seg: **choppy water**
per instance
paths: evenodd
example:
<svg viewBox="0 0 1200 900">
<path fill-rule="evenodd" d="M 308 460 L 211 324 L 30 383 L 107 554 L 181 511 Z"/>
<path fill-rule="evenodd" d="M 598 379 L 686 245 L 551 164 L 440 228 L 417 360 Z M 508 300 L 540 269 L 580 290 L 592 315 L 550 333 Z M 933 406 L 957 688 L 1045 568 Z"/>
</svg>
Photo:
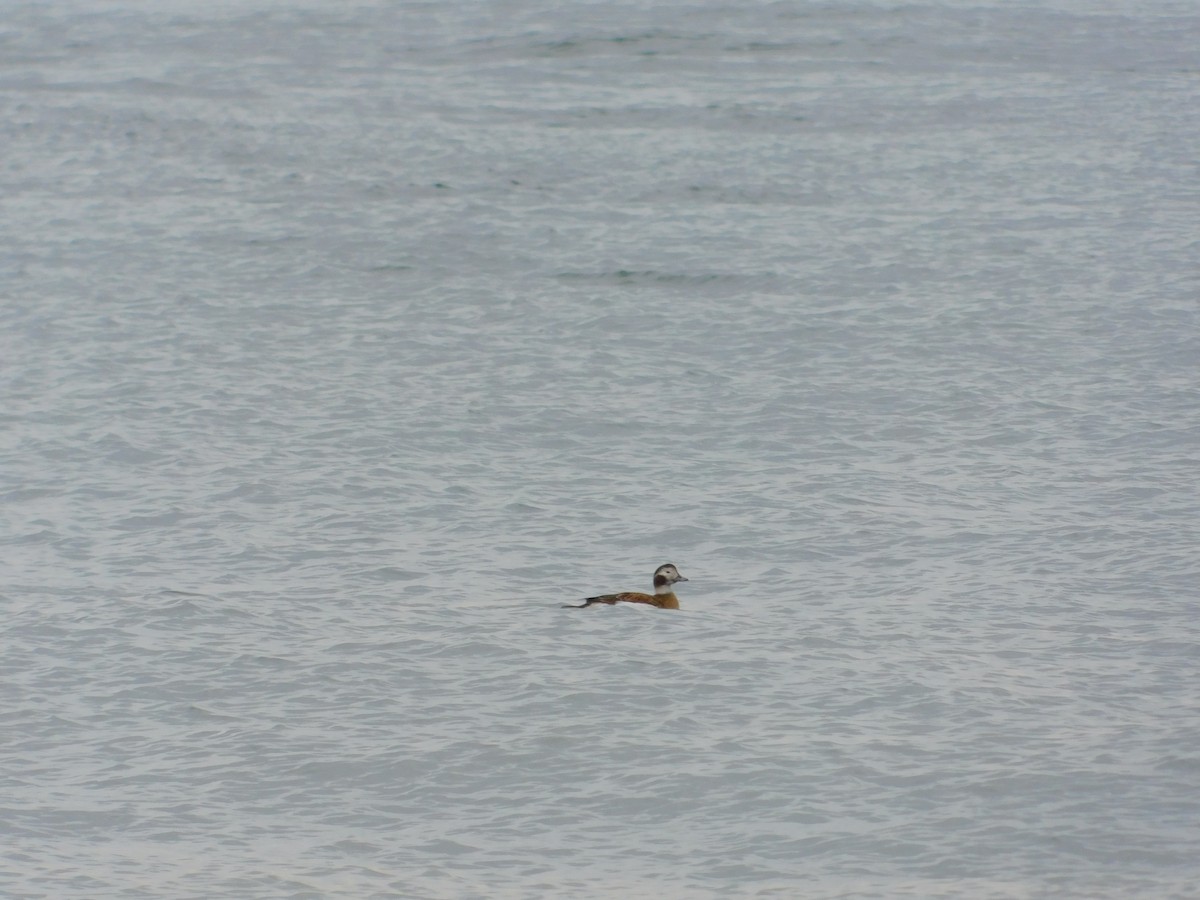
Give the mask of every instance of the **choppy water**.
<svg viewBox="0 0 1200 900">
<path fill-rule="evenodd" d="M 4 379 L 0 397 L 0 893 L 9 898 L 416 897 L 1186 898 L 1200 895 L 1200 273 L 1197 267 L 1200 21 L 1192 4 L 704 3 L 689 5 L 483 3 L 10 4 L 0 15 L 0 345 Z M 558 604 L 601 591 L 647 588 L 651 570 L 670 559 L 688 576 L 679 614 L 624 607 L 566 611 Z"/>
</svg>

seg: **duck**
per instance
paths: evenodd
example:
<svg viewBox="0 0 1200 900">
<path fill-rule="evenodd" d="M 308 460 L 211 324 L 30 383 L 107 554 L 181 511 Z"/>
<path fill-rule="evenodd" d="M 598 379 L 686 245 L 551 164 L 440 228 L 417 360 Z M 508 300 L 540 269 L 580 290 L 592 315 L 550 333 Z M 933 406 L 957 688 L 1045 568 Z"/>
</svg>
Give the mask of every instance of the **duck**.
<svg viewBox="0 0 1200 900">
<path fill-rule="evenodd" d="M 582 604 L 563 604 L 562 608 L 584 608 L 598 604 L 613 605 L 620 602 L 646 604 L 662 609 L 679 610 L 679 603 L 673 589 L 673 584 L 689 581 L 678 570 L 674 564 L 666 563 L 656 569 L 653 576 L 654 594 L 638 592 L 624 592 L 597 596 L 586 598 Z"/>
</svg>

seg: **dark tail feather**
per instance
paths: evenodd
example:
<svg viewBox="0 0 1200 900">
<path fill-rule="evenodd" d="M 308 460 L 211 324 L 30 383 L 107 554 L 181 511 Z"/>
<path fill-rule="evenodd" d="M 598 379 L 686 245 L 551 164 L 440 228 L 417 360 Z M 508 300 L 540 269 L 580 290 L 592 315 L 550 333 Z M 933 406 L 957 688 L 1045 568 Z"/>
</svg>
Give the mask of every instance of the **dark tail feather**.
<svg viewBox="0 0 1200 900">
<path fill-rule="evenodd" d="M 607 604 L 611 605 L 616 602 L 617 595 L 604 595 L 585 598 L 584 603 L 576 605 L 565 604 L 560 608 L 585 608 L 594 604 Z"/>
</svg>

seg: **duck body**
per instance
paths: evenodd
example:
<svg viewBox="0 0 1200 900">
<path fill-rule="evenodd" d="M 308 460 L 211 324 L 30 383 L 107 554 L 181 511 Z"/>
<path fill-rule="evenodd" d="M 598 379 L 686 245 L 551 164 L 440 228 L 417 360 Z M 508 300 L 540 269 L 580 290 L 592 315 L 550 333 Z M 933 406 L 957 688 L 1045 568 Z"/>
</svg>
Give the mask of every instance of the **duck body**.
<svg viewBox="0 0 1200 900">
<path fill-rule="evenodd" d="M 672 586 L 679 582 L 689 581 L 686 577 L 682 576 L 673 564 L 668 563 L 659 567 L 653 575 L 654 594 L 638 592 L 623 592 L 586 598 L 582 604 L 564 604 L 562 608 L 584 608 L 595 605 L 614 605 L 618 603 L 636 603 L 649 605 L 664 609 L 679 610 L 679 603 Z"/>
</svg>

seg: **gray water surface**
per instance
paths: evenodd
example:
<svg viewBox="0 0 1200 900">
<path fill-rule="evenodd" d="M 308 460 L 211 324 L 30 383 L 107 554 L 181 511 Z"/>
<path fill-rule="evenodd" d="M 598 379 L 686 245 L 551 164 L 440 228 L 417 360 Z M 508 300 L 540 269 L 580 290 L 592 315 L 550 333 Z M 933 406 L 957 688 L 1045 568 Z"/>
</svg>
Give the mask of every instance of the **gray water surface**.
<svg viewBox="0 0 1200 900">
<path fill-rule="evenodd" d="M 17 898 L 1190 898 L 1200 895 L 1200 168 L 1200 15 L 1187 3 L 656 3 L 74 3 L 9 5 L 0 27 L 0 895 Z M 560 610 L 590 593 L 648 588 L 651 571 L 668 560 L 687 574 L 678 614 L 634 607 Z"/>
</svg>

